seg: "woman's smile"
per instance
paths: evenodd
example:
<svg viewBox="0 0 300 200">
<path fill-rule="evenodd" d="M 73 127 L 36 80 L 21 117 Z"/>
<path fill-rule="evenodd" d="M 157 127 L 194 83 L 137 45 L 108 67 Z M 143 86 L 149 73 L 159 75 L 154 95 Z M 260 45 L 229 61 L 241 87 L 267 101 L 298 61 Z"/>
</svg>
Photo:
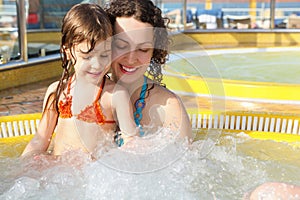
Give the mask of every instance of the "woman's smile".
<svg viewBox="0 0 300 200">
<path fill-rule="evenodd" d="M 129 66 L 121 65 L 120 64 L 120 68 L 123 73 L 127 74 L 131 74 L 138 70 L 138 68 Z"/>
</svg>

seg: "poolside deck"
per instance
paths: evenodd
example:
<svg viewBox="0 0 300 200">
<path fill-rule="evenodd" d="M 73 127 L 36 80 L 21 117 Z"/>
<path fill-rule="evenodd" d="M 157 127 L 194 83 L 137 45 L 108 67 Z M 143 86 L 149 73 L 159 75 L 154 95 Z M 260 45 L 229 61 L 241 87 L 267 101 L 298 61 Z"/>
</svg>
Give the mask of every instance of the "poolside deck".
<svg viewBox="0 0 300 200">
<path fill-rule="evenodd" d="M 42 106 L 45 93 L 48 86 L 51 83 L 57 79 L 47 79 L 49 80 L 42 81 L 35 83 L 3 90 L 0 90 L 0 116 L 4 116 L 22 114 L 37 113 L 42 111 Z"/>
<path fill-rule="evenodd" d="M 48 85 L 58 79 L 48 79 L 48 80 L 37 82 L 39 83 L 30 84 L 19 87 L 12 88 L 10 89 L 0 90 L 0 116 L 5 116 L 23 114 L 38 113 L 42 111 L 43 99 Z M 300 114 L 300 104 L 283 104 L 262 103 L 247 101 L 249 102 L 228 99 L 224 98 L 225 99 L 215 101 L 214 105 L 219 104 L 217 103 L 223 104 L 225 111 L 266 112 L 270 112 L 282 114 Z M 198 97 L 180 96 L 184 103 L 187 108 L 197 108 L 203 110 L 209 110 L 213 108 L 212 99 L 205 97 Z"/>
</svg>

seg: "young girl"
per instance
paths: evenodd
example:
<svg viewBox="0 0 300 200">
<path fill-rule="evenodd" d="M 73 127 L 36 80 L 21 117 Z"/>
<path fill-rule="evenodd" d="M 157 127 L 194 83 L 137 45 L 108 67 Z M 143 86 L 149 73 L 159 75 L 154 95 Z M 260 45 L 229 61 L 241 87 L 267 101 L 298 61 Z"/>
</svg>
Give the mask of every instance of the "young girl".
<svg viewBox="0 0 300 200">
<path fill-rule="evenodd" d="M 99 143 L 99 141 L 108 137 L 115 140 L 120 147 L 123 141 L 118 131 L 116 136 L 115 131 L 118 125 L 122 133 L 126 135 L 136 135 L 137 129 L 132 116 L 132 110 L 129 103 L 129 96 L 127 91 L 105 77 L 110 67 L 111 57 L 111 41 L 112 31 L 111 24 L 106 14 L 101 7 L 95 4 L 78 4 L 73 6 L 63 19 L 61 45 L 63 73 L 60 81 L 54 83 L 49 86 L 45 97 L 43 115 L 36 134 L 26 147 L 22 155 L 24 155 L 29 152 L 46 152 L 52 139 L 53 146 L 52 155 L 59 155 L 68 150 L 82 150 L 88 153 L 92 153 Z M 52 136 L 55 131 L 55 136 Z M 118 121 L 115 120 L 117 116 Z"/>
</svg>

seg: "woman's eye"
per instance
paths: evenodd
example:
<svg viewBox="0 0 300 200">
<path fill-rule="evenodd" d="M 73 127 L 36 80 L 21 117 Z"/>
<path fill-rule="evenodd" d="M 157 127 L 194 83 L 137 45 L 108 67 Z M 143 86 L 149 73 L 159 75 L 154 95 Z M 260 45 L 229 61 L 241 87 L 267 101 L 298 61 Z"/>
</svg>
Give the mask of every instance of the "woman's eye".
<svg viewBox="0 0 300 200">
<path fill-rule="evenodd" d="M 121 40 L 115 39 L 117 40 L 113 42 L 115 43 L 113 43 L 115 47 L 122 50 L 122 49 L 126 49 L 128 46 L 129 45 L 125 42 Z"/>
<path fill-rule="evenodd" d="M 127 45 L 114 45 L 119 49 L 126 49 L 127 47 Z"/>
<path fill-rule="evenodd" d="M 139 51 L 146 53 L 149 51 L 149 48 L 140 48 Z"/>
</svg>

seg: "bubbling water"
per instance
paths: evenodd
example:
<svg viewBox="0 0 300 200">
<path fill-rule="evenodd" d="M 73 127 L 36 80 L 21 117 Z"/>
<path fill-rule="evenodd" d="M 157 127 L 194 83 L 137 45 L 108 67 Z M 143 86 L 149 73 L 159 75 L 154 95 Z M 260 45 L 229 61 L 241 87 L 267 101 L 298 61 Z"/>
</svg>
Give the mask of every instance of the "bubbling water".
<svg viewBox="0 0 300 200">
<path fill-rule="evenodd" d="M 135 138 L 127 148 L 105 147 L 105 150 L 99 148 L 97 161 L 92 161 L 81 151 L 68 152 L 59 158 L 53 159 L 46 155 L 40 155 L 38 159 L 31 157 L 22 159 L 18 158 L 0 158 L 0 165 L 2 171 L 0 175 L 0 199 L 231 199 L 241 199 L 245 193 L 260 184 L 269 181 L 289 182 L 300 185 L 298 178 L 300 174 L 300 164 L 293 162 L 294 157 L 289 161 L 287 155 L 300 155 L 300 150 L 283 143 L 268 141 L 258 141 L 251 139 L 245 134 L 223 134 L 215 140 L 208 137 L 201 139 L 189 144 L 184 140 L 169 140 L 157 142 L 166 138 L 166 134 L 175 134 L 167 129 L 161 130 L 157 137 L 149 135 L 144 138 Z M 278 150 L 284 151 L 285 158 L 277 159 L 272 153 L 275 145 Z M 259 154 L 263 151 L 264 157 Z"/>
</svg>

